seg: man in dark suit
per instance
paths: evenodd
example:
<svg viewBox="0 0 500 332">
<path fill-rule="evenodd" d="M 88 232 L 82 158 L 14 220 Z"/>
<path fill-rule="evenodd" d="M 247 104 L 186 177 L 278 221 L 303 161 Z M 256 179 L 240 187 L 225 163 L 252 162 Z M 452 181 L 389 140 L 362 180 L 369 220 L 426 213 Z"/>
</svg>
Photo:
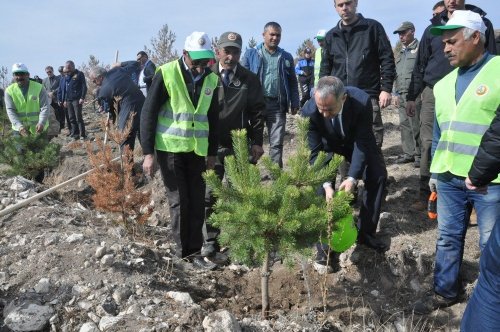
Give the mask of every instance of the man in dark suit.
<svg viewBox="0 0 500 332">
<path fill-rule="evenodd" d="M 357 242 L 381 252 L 387 250 L 386 245 L 375 237 L 382 202 L 384 197 L 387 173 L 381 150 L 377 145 L 372 129 L 372 103 L 369 95 L 360 89 L 353 87 L 345 87 L 340 79 L 332 76 L 325 76 L 318 81 L 314 94 L 314 99 L 305 105 L 302 114 L 310 118 L 308 137 L 309 146 L 311 150 L 311 163 L 315 160 L 320 151 L 342 155 L 350 164 L 347 178 L 340 184 L 339 189 L 350 193 L 356 188 L 358 179 L 363 179 L 364 188 L 358 223 L 359 234 Z M 326 200 L 330 200 L 334 193 L 332 182 L 323 184 Z M 322 261 L 321 252 L 319 252 L 318 261 Z"/>
<path fill-rule="evenodd" d="M 137 54 L 137 61 L 125 61 L 118 64 L 127 71 L 130 76 L 133 82 L 138 86 L 145 97 L 147 96 L 147 92 L 151 85 L 153 77 L 156 71 L 156 66 L 149 58 L 146 52 L 140 50 Z"/>
</svg>

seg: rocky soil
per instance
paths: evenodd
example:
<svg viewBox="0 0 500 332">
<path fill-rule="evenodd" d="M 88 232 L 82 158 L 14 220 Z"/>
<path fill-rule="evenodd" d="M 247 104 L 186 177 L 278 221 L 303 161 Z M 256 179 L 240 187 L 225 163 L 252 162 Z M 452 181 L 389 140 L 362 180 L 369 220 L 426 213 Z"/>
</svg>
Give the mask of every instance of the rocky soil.
<svg viewBox="0 0 500 332">
<path fill-rule="evenodd" d="M 128 230 L 118 223 L 116 216 L 94 210 L 90 196 L 92 191 L 83 179 L 0 219 L 0 331 L 141 331 L 413 331 L 458 331 L 465 301 L 427 316 L 413 315 L 411 309 L 413 303 L 431 288 L 436 234 L 436 222 L 428 220 L 424 212 L 409 209 L 417 194 L 418 171 L 412 164 L 398 165 L 392 162 L 401 151 L 397 112 L 385 110 L 384 117 L 386 131 L 383 149 L 391 179 L 380 223 L 379 235 L 391 248 L 383 255 L 361 246 L 352 248 L 340 256 L 341 270 L 321 277 L 314 271 L 308 258 L 298 258 L 295 266 L 290 269 L 277 260 L 273 265 L 270 280 L 271 316 L 267 321 L 260 318 L 260 273 L 259 268 L 230 264 L 213 271 L 198 271 L 173 256 L 164 190 L 159 176 L 141 186 L 152 191 L 155 210 L 147 225 L 132 227 Z M 84 146 L 66 137 L 64 132 L 54 140 L 63 145 L 60 166 L 45 177 L 44 184 L 32 183 L 19 178 L 0 177 L 0 210 L 81 173 L 89 168 Z M 479 255 L 477 229 L 471 226 L 467 235 L 462 276 L 468 292 L 477 276 Z M 102 134 L 98 121 L 102 116 L 88 109 L 86 119 L 90 138 Z M 287 130 L 286 155 L 293 150 L 295 116 L 289 116 Z M 323 295 L 328 301 L 323 306 Z M 139 150 L 136 160 L 141 160 Z"/>
</svg>

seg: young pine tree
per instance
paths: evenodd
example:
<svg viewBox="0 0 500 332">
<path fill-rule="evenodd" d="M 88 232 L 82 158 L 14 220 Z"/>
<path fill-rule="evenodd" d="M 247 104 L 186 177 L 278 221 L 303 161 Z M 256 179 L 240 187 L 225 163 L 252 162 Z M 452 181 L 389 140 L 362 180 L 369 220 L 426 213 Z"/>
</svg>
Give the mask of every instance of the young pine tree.
<svg viewBox="0 0 500 332">
<path fill-rule="evenodd" d="M 53 143 L 49 143 L 45 134 L 40 135 L 36 135 L 3 137 L 0 143 L 0 163 L 9 165 L 11 167 L 4 172 L 8 175 L 19 175 L 31 179 L 39 180 L 43 179 L 43 172 L 47 169 L 54 167 L 59 163 L 59 157 L 60 145 Z"/>
<path fill-rule="evenodd" d="M 324 152 L 319 154 L 314 164 L 310 166 L 309 159 L 310 151 L 307 144 L 308 119 L 300 119 L 298 123 L 299 132 L 295 154 L 288 158 L 287 169 L 281 169 L 267 157 L 262 158 L 263 167 L 270 173 L 272 181 L 262 182 L 259 167 L 248 162 L 248 148 L 245 130 L 233 131 L 233 147 L 236 155 L 225 158 L 226 176 L 227 182 L 220 181 L 213 171 L 208 171 L 205 176 L 206 181 L 217 199 L 214 209 L 209 221 L 221 230 L 219 243 L 230 248 L 230 254 L 233 259 L 246 263 L 260 263 L 262 272 L 262 315 L 268 317 L 269 307 L 268 280 L 270 272 L 269 267 L 269 257 L 271 252 L 277 252 L 290 264 L 296 254 L 308 254 L 313 243 L 318 242 L 321 237 L 326 237 L 330 219 L 334 221 L 352 213 L 349 207 L 347 195 L 338 196 L 329 214 L 324 197 L 316 193 L 321 184 L 334 178 L 342 157 L 336 156 L 327 164 L 327 156 Z"/>
</svg>

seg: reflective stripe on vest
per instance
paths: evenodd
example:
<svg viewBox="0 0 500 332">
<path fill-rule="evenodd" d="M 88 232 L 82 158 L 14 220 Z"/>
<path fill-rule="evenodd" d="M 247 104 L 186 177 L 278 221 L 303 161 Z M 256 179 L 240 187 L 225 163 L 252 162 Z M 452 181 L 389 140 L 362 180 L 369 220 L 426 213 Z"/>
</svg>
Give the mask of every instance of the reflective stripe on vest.
<svg viewBox="0 0 500 332">
<path fill-rule="evenodd" d="M 320 47 L 318 47 L 315 52 L 314 67 L 314 84 L 318 84 L 317 83 L 319 79 L 320 68 L 322 57 L 322 48 Z"/>
<path fill-rule="evenodd" d="M 17 114 L 23 126 L 32 133 L 36 134 L 36 125 L 38 124 L 40 112 L 40 103 L 39 96 L 42 89 L 42 84 L 30 80 L 27 94 L 25 98 L 20 87 L 16 82 L 7 87 L 6 91 L 11 97 L 16 108 Z M 20 129 L 13 126 L 12 124 L 12 129 L 16 131 Z M 48 121 L 45 125 L 44 129 L 48 129 Z"/>
<path fill-rule="evenodd" d="M 218 82 L 218 77 L 212 72 L 204 78 L 202 89 L 196 108 L 193 105 L 186 87 L 181 69 L 178 61 L 176 60 L 161 66 L 162 75 L 169 97 L 168 101 L 163 105 L 158 117 L 156 132 L 155 148 L 162 151 L 175 152 L 193 152 L 201 156 L 207 156 L 208 150 L 209 123 L 207 114 L 212 100 L 213 94 Z"/>
<path fill-rule="evenodd" d="M 434 86 L 436 118 L 440 128 L 441 134 L 431 165 L 430 172 L 435 173 L 449 172 L 457 176 L 466 177 L 469 171 L 480 144 L 483 135 L 490 125 L 500 104 L 500 80 L 497 75 L 500 68 L 500 57 L 496 56 L 486 63 L 469 85 L 457 104 L 455 100 L 455 89 L 458 73 L 458 68 L 446 76 Z M 500 183 L 500 176 L 492 182 Z"/>
</svg>

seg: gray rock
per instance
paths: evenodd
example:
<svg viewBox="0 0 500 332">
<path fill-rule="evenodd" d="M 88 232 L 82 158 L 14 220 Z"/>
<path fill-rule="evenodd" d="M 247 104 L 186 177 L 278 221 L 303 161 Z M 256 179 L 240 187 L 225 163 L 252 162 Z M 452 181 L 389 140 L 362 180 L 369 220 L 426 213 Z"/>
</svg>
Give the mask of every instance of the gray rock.
<svg viewBox="0 0 500 332">
<path fill-rule="evenodd" d="M 43 278 L 39 280 L 39 281 L 35 286 L 34 288 L 35 292 L 44 294 L 49 292 L 50 288 L 50 282 L 49 278 Z"/>
<path fill-rule="evenodd" d="M 71 243 L 73 243 L 83 241 L 84 237 L 84 235 L 82 234 L 71 234 L 66 240 L 66 242 Z"/>
<path fill-rule="evenodd" d="M 118 311 L 117 305 L 113 298 L 108 298 L 98 307 L 98 311 L 97 314 L 101 314 L 101 316 L 108 315 L 114 316 L 117 315 Z"/>
<path fill-rule="evenodd" d="M 212 313 L 211 313 L 205 317 L 202 324 L 205 332 L 216 332 L 221 331 L 236 332 L 240 332 L 241 328 L 238 322 L 234 316 L 230 312 L 226 310 L 218 310 Z"/>
<path fill-rule="evenodd" d="M 4 315 L 5 319 L 4 322 L 8 328 L 14 331 L 39 331 L 45 328 L 48 324 L 50 319 L 54 313 L 53 307 L 46 305 L 42 305 L 35 303 L 23 303 L 17 307 L 13 302 L 5 309 Z"/>
<path fill-rule="evenodd" d="M 99 328 L 97 326 L 94 322 L 87 322 L 83 324 L 80 329 L 79 332 L 100 332 Z"/>
<path fill-rule="evenodd" d="M 6 206 L 10 204 L 11 204 L 12 200 L 11 198 L 5 197 L 6 198 L 2 198 L 0 202 L 2 204 L 0 205 Z"/>
<path fill-rule="evenodd" d="M 112 266 L 114 263 L 114 255 L 112 254 L 105 254 L 101 259 L 101 264 L 105 265 L 106 266 Z"/>
<path fill-rule="evenodd" d="M 116 303 L 120 304 L 126 302 L 128 299 L 132 294 L 132 292 L 130 288 L 128 287 L 124 287 L 117 289 L 114 291 L 112 296 Z"/>
<path fill-rule="evenodd" d="M 123 319 L 123 317 L 105 316 L 101 318 L 99 322 L 99 329 L 102 331 L 106 331 L 112 328 L 113 327 Z"/>
<path fill-rule="evenodd" d="M 30 188 L 34 188 L 35 187 L 35 183 L 21 176 L 17 176 L 13 178 L 11 183 L 9 187 L 10 190 L 20 192 L 20 191 L 24 191 Z"/>
<path fill-rule="evenodd" d="M 191 297 L 189 293 L 181 292 L 170 291 L 168 292 L 167 293 L 167 297 L 168 296 L 177 302 L 179 302 L 185 305 L 190 306 L 194 304 L 195 304 Z"/>
<path fill-rule="evenodd" d="M 46 237 L 44 240 L 44 246 L 47 246 L 51 245 L 56 244 L 59 242 L 59 236 L 56 234 L 51 234 L 47 236 Z"/>
<path fill-rule="evenodd" d="M 107 252 L 107 248 L 105 246 L 101 246 L 96 249 L 95 256 L 97 259 L 101 259 Z"/>
<path fill-rule="evenodd" d="M 8 276 L 7 272 L 0 272 L 0 285 L 5 284 L 6 284 L 8 280 Z"/>
</svg>

